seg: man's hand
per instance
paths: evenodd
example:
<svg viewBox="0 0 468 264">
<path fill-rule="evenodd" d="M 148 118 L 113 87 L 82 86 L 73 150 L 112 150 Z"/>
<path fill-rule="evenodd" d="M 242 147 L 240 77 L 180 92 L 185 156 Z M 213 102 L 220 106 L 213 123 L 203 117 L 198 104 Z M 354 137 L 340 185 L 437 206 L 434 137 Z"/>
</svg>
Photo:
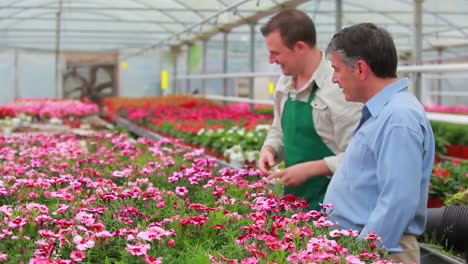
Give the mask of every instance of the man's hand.
<svg viewBox="0 0 468 264">
<path fill-rule="evenodd" d="M 298 186 L 303 183 L 312 176 L 332 175 L 332 173 L 324 160 L 317 160 L 315 161 L 310 161 L 297 164 L 289 167 L 281 171 L 269 174 L 268 179 L 269 181 L 276 179 L 281 180 L 284 184 L 284 186 L 290 187 L 294 187 Z"/>
<path fill-rule="evenodd" d="M 260 157 L 257 163 L 257 165 L 261 172 L 268 174 L 266 175 L 271 174 L 270 169 L 276 165 L 275 160 L 274 162 L 275 153 L 274 149 L 270 146 L 265 146 L 267 147 L 264 147 L 260 154 Z"/>
<path fill-rule="evenodd" d="M 268 180 L 272 181 L 272 180 L 276 179 L 281 180 L 284 184 L 284 186 L 290 187 L 294 187 L 298 186 L 306 181 L 310 176 L 309 171 L 304 168 L 304 163 L 302 163 L 290 167 L 278 172 L 271 173 L 268 177 Z"/>
</svg>

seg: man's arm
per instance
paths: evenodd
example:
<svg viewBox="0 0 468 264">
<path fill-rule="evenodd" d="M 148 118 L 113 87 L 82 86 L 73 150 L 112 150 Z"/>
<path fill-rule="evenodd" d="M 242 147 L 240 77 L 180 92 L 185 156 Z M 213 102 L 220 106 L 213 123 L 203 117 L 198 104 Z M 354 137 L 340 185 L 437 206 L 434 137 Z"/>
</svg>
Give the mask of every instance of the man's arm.
<svg viewBox="0 0 468 264">
<path fill-rule="evenodd" d="M 361 233 L 360 237 L 364 238 L 370 232 L 374 232 L 382 238 L 382 242 L 390 252 L 401 252 L 398 244 L 403 234 L 412 220 L 420 204 L 420 193 L 427 190 L 422 185 L 423 180 L 422 171 L 423 142 L 424 138 L 422 131 L 415 131 L 408 127 L 395 125 L 386 129 L 382 138 L 381 142 L 377 142 L 374 151 L 377 162 L 377 180 L 379 193 L 375 207 Z"/>
</svg>

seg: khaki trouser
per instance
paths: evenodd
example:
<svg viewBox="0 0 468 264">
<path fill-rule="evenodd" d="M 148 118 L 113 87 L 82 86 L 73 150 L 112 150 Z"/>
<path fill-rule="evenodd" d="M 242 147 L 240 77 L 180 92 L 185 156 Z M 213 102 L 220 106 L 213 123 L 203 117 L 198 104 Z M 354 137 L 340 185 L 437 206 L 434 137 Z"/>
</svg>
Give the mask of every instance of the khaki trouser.
<svg viewBox="0 0 468 264">
<path fill-rule="evenodd" d="M 411 264 L 412 263 L 420 264 L 420 248 L 415 235 L 408 234 L 404 234 L 401 239 L 399 243 L 400 248 L 402 248 L 404 252 L 398 253 L 392 253 L 385 257 L 385 260 L 392 260 L 397 263 Z"/>
</svg>

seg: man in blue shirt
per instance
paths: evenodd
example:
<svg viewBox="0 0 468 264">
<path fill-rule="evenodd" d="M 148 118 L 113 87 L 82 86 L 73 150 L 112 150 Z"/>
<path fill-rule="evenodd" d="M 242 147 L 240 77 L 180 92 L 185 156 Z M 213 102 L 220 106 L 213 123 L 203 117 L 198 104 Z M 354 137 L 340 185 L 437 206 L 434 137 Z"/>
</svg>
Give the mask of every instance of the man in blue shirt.
<svg viewBox="0 0 468 264">
<path fill-rule="evenodd" d="M 389 253 L 388 259 L 405 263 L 420 262 L 419 249 L 415 235 L 420 235 L 424 230 L 426 222 L 426 209 L 429 179 L 432 171 L 435 149 L 432 129 L 422 106 L 412 93 L 408 91 L 409 82 L 407 78 L 397 79 L 396 70 L 398 61 L 396 49 L 391 35 L 385 30 L 370 23 L 363 23 L 346 28 L 335 34 L 327 48 L 334 69 L 333 82 L 338 83 L 343 90 L 347 101 L 364 103 L 361 120 L 347 148 L 342 162 L 333 176 L 327 190 L 324 202 L 335 205 L 330 214 L 331 220 L 338 222 L 341 227 L 360 230 L 360 237 L 365 238 L 368 233 L 373 232 L 382 239 L 382 244 Z"/>
</svg>

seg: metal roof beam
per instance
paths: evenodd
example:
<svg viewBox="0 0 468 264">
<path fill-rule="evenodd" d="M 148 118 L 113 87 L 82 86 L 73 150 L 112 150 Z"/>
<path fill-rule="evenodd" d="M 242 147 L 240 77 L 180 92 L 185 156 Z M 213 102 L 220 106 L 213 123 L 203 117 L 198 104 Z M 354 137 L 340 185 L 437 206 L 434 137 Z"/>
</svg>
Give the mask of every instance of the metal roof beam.
<svg viewBox="0 0 468 264">
<path fill-rule="evenodd" d="M 66 9 L 74 11 L 79 10 L 93 10 L 126 11 L 156 11 L 143 7 L 123 7 L 111 6 L 107 7 L 93 6 L 67 6 Z M 5 10 L 14 10 L 31 9 L 52 10 L 56 10 L 59 6 L 52 6 L 32 5 L 10 6 L 4 6 L 0 5 L 0 9 Z M 185 12 L 183 13 L 189 12 L 187 7 L 181 8 L 157 8 L 158 11 L 171 12 Z M 216 13 L 220 10 L 213 8 L 202 8 L 200 9 L 196 8 L 197 12 L 201 14 L 202 13 Z M 239 12 L 254 12 L 254 10 L 248 9 L 238 9 Z M 194 12 L 192 9 L 190 12 Z"/>
<path fill-rule="evenodd" d="M 83 32 L 84 33 L 89 33 L 112 34 L 120 34 L 124 33 L 135 34 L 172 34 L 165 31 L 161 30 L 141 31 L 143 30 L 121 30 L 99 29 L 78 29 L 80 28 L 75 29 L 65 28 L 67 29 L 62 29 L 62 33 L 72 32 L 77 33 Z M 10 33 L 19 32 L 55 32 L 55 29 L 49 28 L 12 28 L 4 29 L 0 28 L 0 32 L 6 32 Z M 231 32 L 231 34 L 248 34 L 248 31 L 237 31 L 235 32 Z"/>
<path fill-rule="evenodd" d="M 97 18 L 71 18 L 63 17 L 61 21 L 80 22 L 104 22 L 115 23 L 138 24 L 156 24 L 173 25 L 174 23 L 173 21 L 151 20 L 141 20 L 127 19 L 113 18 L 109 19 Z M 42 21 L 55 21 L 56 19 L 52 17 L 0 17 L 0 22 L 5 21 L 21 21 L 25 20 Z M 191 25 L 191 22 L 180 22 L 177 24 L 184 25 Z"/>
<path fill-rule="evenodd" d="M 115 36 L 107 36 L 85 35 L 72 35 L 68 34 L 65 36 L 61 36 L 67 39 L 92 39 L 90 38 L 97 40 L 128 40 L 128 36 L 123 36 L 119 35 Z M 15 35 L 13 36 L 9 35 L 4 38 L 4 39 L 8 40 L 25 39 L 42 39 L 53 38 L 56 36 L 54 35 L 34 35 L 28 34 L 26 35 Z M 132 37 L 132 40 L 151 41 L 155 41 L 162 40 L 165 38 L 146 38 L 139 36 L 136 36 Z"/>
</svg>

